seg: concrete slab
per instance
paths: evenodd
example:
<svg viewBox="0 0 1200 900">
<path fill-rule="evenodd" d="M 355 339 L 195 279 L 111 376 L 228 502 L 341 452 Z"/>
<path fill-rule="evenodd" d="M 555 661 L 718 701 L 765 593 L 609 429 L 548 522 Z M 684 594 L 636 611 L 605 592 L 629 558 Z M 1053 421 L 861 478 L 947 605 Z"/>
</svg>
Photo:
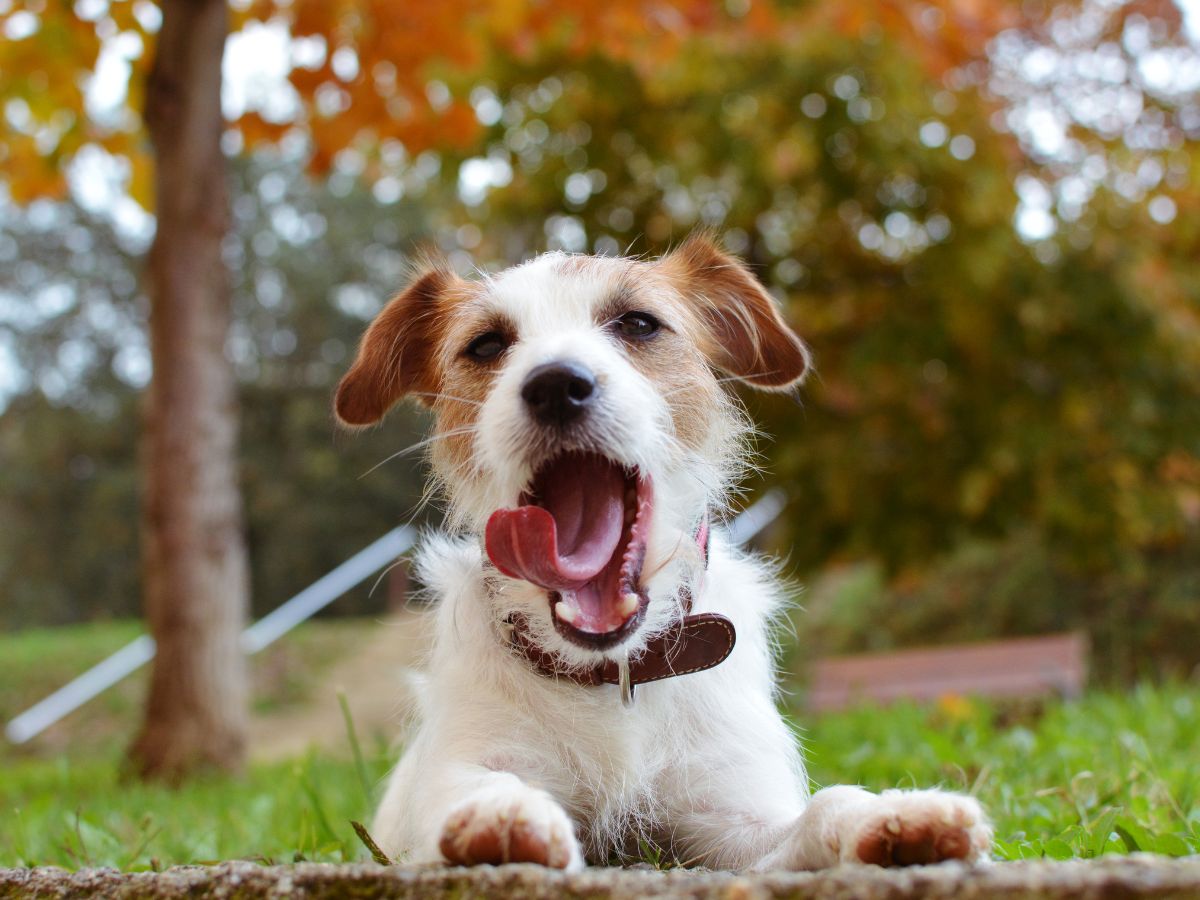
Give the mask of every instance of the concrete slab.
<svg viewBox="0 0 1200 900">
<path fill-rule="evenodd" d="M 269 867 L 236 861 L 213 867 L 181 867 L 158 873 L 121 874 L 113 870 L 87 870 L 73 873 L 53 868 L 0 870 L 0 900 L 76 900 L 99 897 L 132 900 L 186 896 L 192 898 L 327 900 L 334 898 L 380 898 L 480 900 L 633 900 L 638 897 L 664 900 L 908 900 L 912 898 L 978 900 L 1029 898 L 1036 900 L 1138 900 L 1195 900 L 1200 897 L 1200 856 L 1176 860 L 1144 854 L 1087 861 L 1009 863 L 973 868 L 956 864 L 888 870 L 871 867 L 845 867 L 818 873 L 784 873 L 752 876 L 685 870 L 658 872 L 649 870 L 595 869 L 569 875 L 526 865 L 464 869 L 309 864 Z"/>
</svg>

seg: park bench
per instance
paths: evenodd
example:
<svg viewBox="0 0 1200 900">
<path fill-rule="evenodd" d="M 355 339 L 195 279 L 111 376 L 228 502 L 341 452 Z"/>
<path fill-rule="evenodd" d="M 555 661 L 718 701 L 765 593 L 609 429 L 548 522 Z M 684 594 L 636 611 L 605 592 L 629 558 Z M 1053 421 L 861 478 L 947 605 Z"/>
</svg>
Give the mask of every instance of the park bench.
<svg viewBox="0 0 1200 900">
<path fill-rule="evenodd" d="M 931 701 L 950 695 L 1018 698 L 1054 695 L 1071 698 L 1080 695 L 1086 682 L 1088 642 L 1085 634 L 1072 633 L 830 658 L 816 661 L 812 669 L 808 700 L 809 708 L 818 711 L 840 709 L 858 702 L 886 703 L 901 699 Z"/>
</svg>

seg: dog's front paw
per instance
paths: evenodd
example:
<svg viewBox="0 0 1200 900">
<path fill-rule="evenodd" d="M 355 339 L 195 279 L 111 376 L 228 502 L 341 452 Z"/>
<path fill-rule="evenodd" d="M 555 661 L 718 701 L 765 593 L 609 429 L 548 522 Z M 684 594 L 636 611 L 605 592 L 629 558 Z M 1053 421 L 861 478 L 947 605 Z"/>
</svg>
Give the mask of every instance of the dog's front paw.
<svg viewBox="0 0 1200 900">
<path fill-rule="evenodd" d="M 888 866 L 920 865 L 958 859 L 972 864 L 987 858 L 992 842 L 992 830 L 978 802 L 973 797 L 933 790 L 921 791 L 883 791 L 860 820 L 853 824 L 841 843 L 842 862 L 856 862 Z"/>
<path fill-rule="evenodd" d="M 451 864 L 465 865 L 528 862 L 561 869 L 576 870 L 583 867 L 583 857 L 572 823 L 564 809 L 545 792 L 518 784 L 490 787 L 476 792 L 451 812 L 443 827 L 439 844 L 442 855 Z"/>
</svg>

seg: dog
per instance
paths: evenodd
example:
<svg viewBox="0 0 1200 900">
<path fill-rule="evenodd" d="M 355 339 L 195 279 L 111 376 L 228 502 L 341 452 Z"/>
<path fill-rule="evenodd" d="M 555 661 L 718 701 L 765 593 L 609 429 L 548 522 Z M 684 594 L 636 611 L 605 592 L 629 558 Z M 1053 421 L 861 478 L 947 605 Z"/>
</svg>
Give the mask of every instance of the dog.
<svg viewBox="0 0 1200 900">
<path fill-rule="evenodd" d="M 817 869 L 843 863 L 896 865 L 988 859 L 992 829 L 975 798 L 939 790 L 888 790 L 878 795 L 850 785 L 810 791 L 799 749 L 777 706 L 771 625 L 785 602 L 770 565 L 730 546 L 709 518 L 722 508 L 746 461 L 749 423 L 726 381 L 770 391 L 792 391 L 810 368 L 809 352 L 746 266 L 701 234 L 655 260 L 548 253 L 492 276 L 464 280 L 443 266 L 428 266 L 372 321 L 336 394 L 335 413 L 348 426 L 374 425 L 401 397 L 414 397 L 432 409 L 431 468 L 448 506 L 448 531 L 427 540 L 416 565 L 419 578 L 437 598 L 435 631 L 411 736 L 378 807 L 372 834 L 393 859 L 466 865 L 526 862 L 567 870 L 634 858 L 650 845 L 687 864 L 747 871 Z"/>
</svg>

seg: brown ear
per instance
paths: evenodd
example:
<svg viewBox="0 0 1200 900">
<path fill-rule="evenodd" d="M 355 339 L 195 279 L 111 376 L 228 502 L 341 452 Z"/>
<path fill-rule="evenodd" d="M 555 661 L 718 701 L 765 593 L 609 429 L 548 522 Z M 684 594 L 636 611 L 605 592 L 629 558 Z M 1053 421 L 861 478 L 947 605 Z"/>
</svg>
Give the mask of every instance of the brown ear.
<svg viewBox="0 0 1200 900">
<path fill-rule="evenodd" d="M 392 299 L 364 333 L 354 364 L 338 385 L 335 397 L 335 412 L 343 424 L 359 426 L 376 423 L 404 395 L 411 392 L 436 393 L 439 387 L 433 363 L 434 341 L 433 330 L 438 317 L 439 299 L 455 276 L 440 269 L 422 274 L 407 288 Z"/>
<path fill-rule="evenodd" d="M 706 234 L 698 234 L 691 237 L 661 261 L 667 273 L 690 301 L 698 304 L 712 345 L 707 349 L 714 365 L 743 381 L 764 390 L 786 390 L 803 378 L 810 364 L 809 350 L 784 321 L 770 295 L 742 262 L 719 249 Z"/>
</svg>

